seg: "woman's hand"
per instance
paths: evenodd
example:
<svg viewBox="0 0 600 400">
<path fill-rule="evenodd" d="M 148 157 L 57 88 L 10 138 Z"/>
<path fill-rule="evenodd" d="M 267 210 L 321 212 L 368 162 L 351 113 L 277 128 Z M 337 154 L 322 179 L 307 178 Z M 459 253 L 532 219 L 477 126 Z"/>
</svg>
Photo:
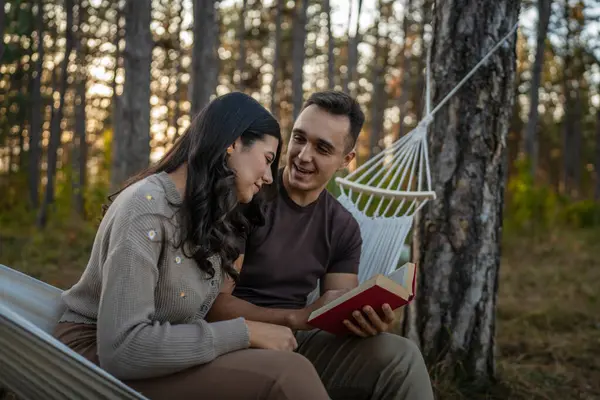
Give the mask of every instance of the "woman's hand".
<svg viewBox="0 0 600 400">
<path fill-rule="evenodd" d="M 294 351 L 297 347 L 297 342 L 295 337 L 290 328 L 283 326 L 272 324 L 247 320 L 246 323 L 248 327 L 250 340 L 250 347 L 255 348 L 278 350 L 289 351 Z"/>
</svg>

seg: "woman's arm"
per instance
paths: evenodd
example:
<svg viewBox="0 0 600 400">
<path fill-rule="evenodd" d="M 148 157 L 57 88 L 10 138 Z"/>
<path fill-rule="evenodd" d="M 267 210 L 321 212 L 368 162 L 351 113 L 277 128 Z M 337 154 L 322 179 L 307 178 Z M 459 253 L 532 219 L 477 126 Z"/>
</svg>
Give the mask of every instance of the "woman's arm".
<svg viewBox="0 0 600 400">
<path fill-rule="evenodd" d="M 209 362 L 220 355 L 249 346 L 249 333 L 244 319 L 240 318 L 211 323 L 202 320 L 196 323 L 180 324 L 161 323 L 153 319 L 155 312 L 155 296 L 159 279 L 159 260 L 162 248 L 161 217 L 151 214 L 141 214 L 134 209 L 119 218 L 121 222 L 114 224 L 110 237 L 109 253 L 102 267 L 102 288 L 98 318 L 98 354 L 101 366 L 119 379 L 140 379 L 164 375 Z"/>
</svg>

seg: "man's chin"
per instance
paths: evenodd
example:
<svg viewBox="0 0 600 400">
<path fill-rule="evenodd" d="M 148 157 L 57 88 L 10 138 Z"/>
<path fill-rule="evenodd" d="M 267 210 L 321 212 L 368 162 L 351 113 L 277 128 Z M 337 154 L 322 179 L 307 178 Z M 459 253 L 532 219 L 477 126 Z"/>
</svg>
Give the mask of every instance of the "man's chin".
<svg viewBox="0 0 600 400">
<path fill-rule="evenodd" d="M 321 189 L 322 185 L 318 183 L 318 179 L 298 179 L 292 175 L 289 180 L 289 184 L 291 188 L 300 191 L 306 192 L 310 192 Z"/>
</svg>

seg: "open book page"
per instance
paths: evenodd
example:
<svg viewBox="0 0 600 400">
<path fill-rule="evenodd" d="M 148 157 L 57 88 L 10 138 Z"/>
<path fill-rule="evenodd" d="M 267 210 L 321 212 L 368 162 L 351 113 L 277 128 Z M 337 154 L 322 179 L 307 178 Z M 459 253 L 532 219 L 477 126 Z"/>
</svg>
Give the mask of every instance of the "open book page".
<svg viewBox="0 0 600 400">
<path fill-rule="evenodd" d="M 412 282 L 410 279 L 411 275 L 409 267 L 412 264 L 408 263 L 389 274 L 387 277 L 405 288 L 410 291 L 411 289 Z"/>
</svg>

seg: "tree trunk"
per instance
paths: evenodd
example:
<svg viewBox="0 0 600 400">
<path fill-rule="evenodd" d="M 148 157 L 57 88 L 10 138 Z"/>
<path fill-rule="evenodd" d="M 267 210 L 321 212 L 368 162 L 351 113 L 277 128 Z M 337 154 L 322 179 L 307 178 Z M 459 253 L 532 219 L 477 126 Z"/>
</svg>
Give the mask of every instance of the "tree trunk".
<svg viewBox="0 0 600 400">
<path fill-rule="evenodd" d="M 84 195 L 86 184 L 87 166 L 87 152 L 86 129 L 86 114 L 85 110 L 86 100 L 86 79 L 84 76 L 77 84 L 77 97 L 75 109 L 75 146 L 77 150 L 73 161 L 74 171 L 75 172 L 73 184 L 74 188 L 74 204 L 76 212 L 81 216 L 85 218 L 85 206 Z"/>
<path fill-rule="evenodd" d="M 379 16 L 378 14 L 374 27 L 375 33 L 375 45 L 373 50 L 374 56 L 374 61 L 371 67 L 372 71 L 373 94 L 371 100 L 371 123 L 370 136 L 369 157 L 380 152 L 379 143 L 382 135 L 384 111 L 387 94 L 385 90 L 386 75 L 387 53 L 385 49 L 389 44 L 381 44 L 382 36 L 379 30 L 382 18 L 383 6 L 381 0 L 378 3 Z"/>
<path fill-rule="evenodd" d="M 66 16 L 66 41 L 64 58 L 62 62 L 61 71 L 61 80 L 59 84 L 59 102 L 58 107 L 53 109 L 51 120 L 50 136 L 47 157 L 47 179 L 44 199 L 38 215 L 37 223 L 38 227 L 45 227 L 47 220 L 49 207 L 53 204 L 55 195 L 55 185 L 58 155 L 58 150 L 60 146 L 62 133 L 61 125 L 64 112 L 65 96 L 68 84 L 69 71 L 68 73 L 69 59 L 74 45 L 73 36 L 73 0 L 65 0 Z"/>
<path fill-rule="evenodd" d="M 171 125 L 176 129 L 172 141 L 175 142 L 179 136 L 179 119 L 181 114 L 180 109 L 180 104 L 181 100 L 180 95 L 180 88 L 181 76 L 183 75 L 184 71 L 181 60 L 183 56 L 183 47 L 180 39 L 184 18 L 184 7 L 183 0 L 180 0 L 178 5 L 179 7 L 178 15 L 179 21 L 176 32 L 176 42 L 177 50 L 179 53 L 179 57 L 174 62 L 174 66 L 173 66 L 175 90 L 173 94 L 173 99 L 174 103 L 173 107 Z"/>
<path fill-rule="evenodd" d="M 537 126 L 539 118 L 538 108 L 539 100 L 539 90 L 541 82 L 543 65 L 544 65 L 545 44 L 551 12 L 551 0 L 538 0 L 538 22 L 535 61 L 533 65 L 532 72 L 529 116 L 524 139 L 525 148 L 525 152 L 529 160 L 531 177 L 535 178 L 538 162 Z"/>
<path fill-rule="evenodd" d="M 562 82 L 563 90 L 563 105 L 564 111 L 562 132 L 563 130 L 563 144 L 562 153 L 563 157 L 562 190 L 563 194 L 570 195 L 572 189 L 573 177 L 571 166 L 573 165 L 572 154 L 572 144 L 573 116 L 573 84 L 572 79 L 574 75 L 574 60 L 573 31 L 571 21 L 571 9 L 568 1 L 564 3 L 564 15 L 566 30 L 563 63 L 563 78 Z"/>
<path fill-rule="evenodd" d="M 595 197 L 594 197 L 596 201 L 600 202 L 600 110 L 597 111 L 596 128 L 596 148 L 595 173 L 596 177 L 595 184 Z"/>
<path fill-rule="evenodd" d="M 409 88 L 411 76 L 410 71 L 412 56 L 412 40 L 410 37 L 410 15 L 413 10 L 413 0 L 405 0 L 403 14 L 403 46 L 400 55 L 400 76 L 399 81 L 401 85 L 400 94 L 398 98 L 399 120 L 398 133 L 398 137 L 402 137 L 407 131 L 404 120 L 408 111 Z"/>
<path fill-rule="evenodd" d="M 279 103 L 280 99 L 278 93 L 277 87 L 278 87 L 280 67 L 279 65 L 280 59 L 282 36 L 282 30 L 281 26 L 282 22 L 283 0 L 276 0 L 275 32 L 274 54 L 272 68 L 273 66 L 273 78 L 271 82 L 271 112 L 275 118 L 279 119 Z"/>
<path fill-rule="evenodd" d="M 334 49 L 335 45 L 334 38 L 332 31 L 331 7 L 330 0 L 324 0 L 324 11 L 327 16 L 328 47 L 328 66 L 327 70 L 328 82 L 328 89 L 333 90 L 335 86 L 334 59 Z"/>
<path fill-rule="evenodd" d="M 37 24 L 37 57 L 35 69 L 35 73 L 32 79 L 32 86 L 31 97 L 32 101 L 30 125 L 29 150 L 28 160 L 29 164 L 28 178 L 29 182 L 29 201 L 32 208 L 37 210 L 39 203 L 40 167 L 41 161 L 41 148 L 40 144 L 44 118 L 43 110 L 44 110 L 41 94 L 41 80 L 43 71 L 44 49 L 43 39 L 44 27 L 43 0 L 38 0 L 37 5 L 36 26 Z"/>
<path fill-rule="evenodd" d="M 246 34 L 245 19 L 247 11 L 247 0 L 242 0 L 242 7 L 239 14 L 239 21 L 237 35 L 237 40 L 239 47 L 237 63 L 237 85 L 236 90 L 243 91 L 245 90 L 245 80 L 244 80 L 246 60 L 246 51 L 245 38 Z"/>
<path fill-rule="evenodd" d="M 579 199 L 582 192 L 581 182 L 582 168 L 582 160 L 581 162 L 583 130 L 582 122 L 584 111 L 583 109 L 582 92 L 581 86 L 583 81 L 579 78 L 577 87 L 574 94 L 575 96 L 573 106 L 573 127 L 571 145 L 570 167 L 572 175 L 572 187 L 571 196 L 575 199 Z"/>
<path fill-rule="evenodd" d="M 470 79 L 437 114 L 429 136 L 432 183 L 438 198 L 424 206 L 416 231 L 417 250 L 415 256 L 419 269 L 417 297 L 406 311 L 405 334 L 420 345 L 425 358 L 435 374 L 460 375 L 476 383 L 487 383 L 495 376 L 494 347 L 497 283 L 500 260 L 503 197 L 506 175 L 505 154 L 513 104 L 516 63 L 515 34 Z M 435 8 L 432 56 L 433 104 L 437 104 L 517 22 L 519 11 L 519 0 L 485 0 L 476 4 L 465 0 L 446 0 Z"/>
<path fill-rule="evenodd" d="M 420 42 L 423 50 L 417 59 L 417 67 L 416 65 L 417 78 L 413 80 L 414 89 L 413 90 L 413 102 L 416 121 L 420 121 L 423 117 L 425 103 L 424 102 L 424 94 L 426 75 L 426 67 L 427 53 L 426 34 L 427 32 L 426 25 L 431 23 L 432 0 L 424 0 L 421 9 L 421 17 L 422 19 L 419 25 Z"/>
<path fill-rule="evenodd" d="M 113 149 L 113 168 L 111 180 L 114 186 L 120 186 L 124 181 L 148 166 L 150 151 L 150 74 L 153 44 L 150 28 L 151 20 L 151 7 L 150 2 L 127 2 L 124 10 L 125 20 L 125 48 L 123 52 L 125 79 L 122 94 L 118 103 L 118 130 L 114 134 L 115 145 Z"/>
<path fill-rule="evenodd" d="M 306 24 L 307 16 L 307 11 L 309 0 L 302 0 L 302 6 L 297 5 L 300 2 L 296 2 L 296 7 L 294 15 L 293 27 L 292 60 L 293 65 L 292 82 L 293 110 L 293 121 L 297 118 L 300 112 L 303 102 L 303 69 L 305 57 Z"/>
<path fill-rule="evenodd" d="M 0 0 L 0 38 L 4 39 L 5 23 L 5 0 Z M 3 55 L 5 49 L 4 40 L 0 40 L 0 65 L 2 62 Z M 10 165 L 9 168 L 10 170 Z"/>
<path fill-rule="evenodd" d="M 77 39 L 75 47 L 78 58 L 78 73 L 76 86 L 75 105 L 75 129 L 73 163 L 73 201 L 76 212 L 85 219 L 85 204 L 84 197 L 87 169 L 86 112 L 85 113 L 86 100 L 86 85 L 87 81 L 86 64 L 86 52 L 85 47 L 84 34 L 82 29 L 83 23 L 86 19 L 86 11 L 82 0 L 78 0 L 78 22 Z"/>
<path fill-rule="evenodd" d="M 118 2 L 114 4 L 116 11 L 115 21 L 116 27 L 114 41 L 115 46 L 114 61 L 114 67 L 113 76 L 111 84 L 112 92 L 112 108 L 111 112 L 112 134 L 110 169 L 110 191 L 113 192 L 117 190 L 123 178 L 117 172 L 120 168 L 121 160 L 117 156 L 120 152 L 120 148 L 125 146 L 125 143 L 121 144 L 121 142 L 125 142 L 126 138 L 121 134 L 120 125 L 121 113 L 120 115 L 121 105 L 121 98 L 117 92 L 117 80 L 121 59 L 120 42 L 122 38 L 120 23 L 123 11 Z"/>
<path fill-rule="evenodd" d="M 196 114 L 210 101 L 210 97 L 216 90 L 219 68 L 217 55 L 219 27 L 217 21 L 217 14 L 215 8 L 215 0 L 198 0 L 193 2 L 193 14 L 194 18 L 193 29 L 192 65 L 191 78 L 191 89 L 190 93 L 191 111 L 192 117 Z"/>
<path fill-rule="evenodd" d="M 349 13 L 348 24 L 348 51 L 347 74 L 347 78 L 344 85 L 344 91 L 347 93 L 351 93 L 355 94 L 355 88 L 350 88 L 351 84 L 355 82 L 358 59 L 358 52 L 357 47 L 361 40 L 360 30 L 360 19 L 363 0 L 358 0 L 358 5 L 356 25 L 356 30 L 354 35 L 350 38 L 350 27 L 351 13 Z"/>
<path fill-rule="evenodd" d="M 562 131 L 563 146 L 562 147 L 563 160 L 562 187 L 562 193 L 568 196 L 570 195 L 573 185 L 573 177 L 571 168 L 572 164 L 572 132 L 573 128 L 572 107 L 573 109 L 571 91 L 569 83 L 567 79 L 564 83 L 565 92 L 564 111 Z"/>
</svg>

